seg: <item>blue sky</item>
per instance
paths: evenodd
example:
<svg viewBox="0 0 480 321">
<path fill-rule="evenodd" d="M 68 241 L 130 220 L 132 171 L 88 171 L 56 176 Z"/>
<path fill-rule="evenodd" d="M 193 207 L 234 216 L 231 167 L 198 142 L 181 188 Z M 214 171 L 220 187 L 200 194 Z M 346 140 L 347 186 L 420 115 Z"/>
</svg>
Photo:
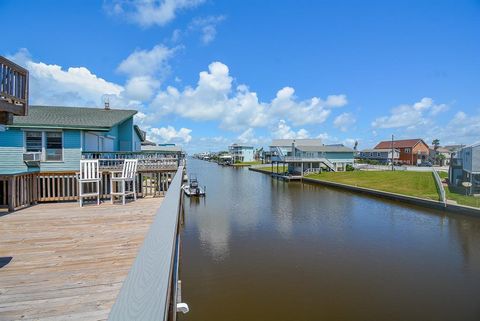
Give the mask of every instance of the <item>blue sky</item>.
<svg viewBox="0 0 480 321">
<path fill-rule="evenodd" d="M 100 106 L 106 94 L 114 107 L 139 109 L 139 116 L 136 120 L 156 142 L 174 142 L 183 145 L 188 151 L 221 150 L 234 141 L 266 147 L 272 138 L 321 137 L 327 143 L 343 143 L 349 145 L 358 139 L 360 149 L 370 147 L 393 134 L 399 138 L 423 138 L 429 142 L 438 137 L 442 144 L 471 143 L 480 139 L 480 1 L 222 1 L 208 0 L 116 1 L 24 1 L 2 0 L 0 6 L 4 25 L 16 24 L 4 37 L 0 53 L 27 67 L 31 72 L 31 100 L 33 104 Z M 18 11 L 23 13 L 18 22 Z"/>
</svg>

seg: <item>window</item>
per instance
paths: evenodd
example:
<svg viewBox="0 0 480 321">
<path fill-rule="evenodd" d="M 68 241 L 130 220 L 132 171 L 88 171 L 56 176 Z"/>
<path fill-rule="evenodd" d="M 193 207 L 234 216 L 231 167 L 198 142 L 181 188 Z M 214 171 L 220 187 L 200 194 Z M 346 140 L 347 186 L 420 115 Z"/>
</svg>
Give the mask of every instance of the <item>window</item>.
<svg viewBox="0 0 480 321">
<path fill-rule="evenodd" d="M 26 152 L 41 152 L 42 150 L 42 132 L 32 131 L 28 132 L 26 132 Z"/>
<path fill-rule="evenodd" d="M 42 152 L 44 161 L 63 161 L 63 137 L 62 132 L 52 132 L 30 131 L 25 131 L 25 148 L 26 152 Z"/>
<path fill-rule="evenodd" d="M 61 161 L 62 159 L 63 150 L 62 133 L 60 132 L 46 132 L 45 135 L 46 140 L 45 147 L 46 145 L 45 152 L 45 160 L 48 161 Z"/>
<path fill-rule="evenodd" d="M 405 148 L 405 153 L 410 153 L 411 151 L 411 149 L 409 148 Z"/>
</svg>

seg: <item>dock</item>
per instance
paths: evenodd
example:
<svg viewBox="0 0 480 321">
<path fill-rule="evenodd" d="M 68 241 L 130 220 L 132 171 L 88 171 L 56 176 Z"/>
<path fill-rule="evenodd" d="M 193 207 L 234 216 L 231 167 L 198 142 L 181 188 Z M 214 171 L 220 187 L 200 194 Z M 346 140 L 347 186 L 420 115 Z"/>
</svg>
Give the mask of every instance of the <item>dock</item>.
<svg viewBox="0 0 480 321">
<path fill-rule="evenodd" d="M 53 203 L 40 204 L 6 215 L 0 216 L 0 320 L 106 320 L 148 231 L 164 197 L 139 199 L 124 206 L 104 203 L 99 206 L 90 205 L 80 208 L 76 202 Z"/>
</svg>

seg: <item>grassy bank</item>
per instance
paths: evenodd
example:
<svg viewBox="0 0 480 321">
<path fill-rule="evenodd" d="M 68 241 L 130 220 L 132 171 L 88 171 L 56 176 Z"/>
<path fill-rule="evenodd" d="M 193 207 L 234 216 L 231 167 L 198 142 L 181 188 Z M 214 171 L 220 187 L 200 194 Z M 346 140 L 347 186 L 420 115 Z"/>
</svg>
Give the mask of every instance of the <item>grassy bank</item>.
<svg viewBox="0 0 480 321">
<path fill-rule="evenodd" d="M 254 161 L 250 162 L 238 162 L 232 165 L 233 166 L 247 166 L 258 165 L 263 164 L 259 161 Z"/>
<path fill-rule="evenodd" d="M 439 196 L 432 172 L 386 171 L 353 171 L 351 172 L 327 172 L 319 174 L 314 174 L 307 176 L 309 178 L 339 183 L 367 188 L 394 193 L 428 199 L 435 200 L 439 200 Z"/>
<path fill-rule="evenodd" d="M 447 200 L 453 201 L 460 205 L 475 207 L 480 207 L 480 197 L 469 196 L 465 195 L 465 189 L 461 187 L 444 186 Z M 439 172 L 440 177 L 443 179 L 448 179 L 448 173 L 444 172 Z"/>
<path fill-rule="evenodd" d="M 261 171 L 269 173 L 285 172 L 287 170 L 287 166 L 286 165 L 284 170 L 282 166 L 280 166 L 278 168 L 278 172 L 276 166 L 273 167 L 273 172 L 272 170 L 272 166 L 270 165 L 264 164 L 267 166 L 261 167 L 257 167 L 254 169 Z"/>
</svg>

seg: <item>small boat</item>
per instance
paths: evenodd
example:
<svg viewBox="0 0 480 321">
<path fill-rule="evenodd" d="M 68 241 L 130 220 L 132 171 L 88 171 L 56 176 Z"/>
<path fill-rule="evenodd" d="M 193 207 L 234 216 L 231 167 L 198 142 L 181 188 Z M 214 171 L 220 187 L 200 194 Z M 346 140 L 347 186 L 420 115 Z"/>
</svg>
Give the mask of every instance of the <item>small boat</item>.
<svg viewBox="0 0 480 321">
<path fill-rule="evenodd" d="M 190 197 L 191 196 L 204 196 L 205 194 L 205 187 L 203 188 L 199 186 L 198 181 L 196 177 L 192 175 L 190 175 L 190 179 L 189 184 L 183 184 L 182 188 L 185 194 Z"/>
</svg>

